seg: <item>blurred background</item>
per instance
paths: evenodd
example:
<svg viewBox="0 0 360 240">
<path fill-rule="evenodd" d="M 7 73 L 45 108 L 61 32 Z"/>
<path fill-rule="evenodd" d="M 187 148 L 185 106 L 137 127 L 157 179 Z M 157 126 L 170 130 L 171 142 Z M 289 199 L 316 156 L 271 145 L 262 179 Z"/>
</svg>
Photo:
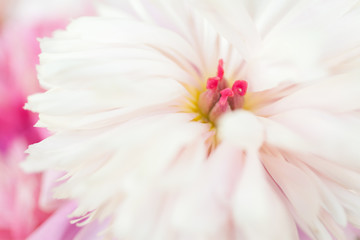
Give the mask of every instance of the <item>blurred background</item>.
<svg viewBox="0 0 360 240">
<path fill-rule="evenodd" d="M 93 15 L 92 1 L 88 0 L 0 0 L 0 240 L 17 239 L 72 239 L 81 230 L 68 222 L 67 216 L 75 207 L 74 203 L 56 201 L 51 198 L 51 189 L 60 173 L 50 172 L 42 174 L 28 174 L 23 172 L 19 165 L 27 157 L 24 153 L 28 145 L 40 141 L 48 134 L 45 130 L 33 127 L 37 120 L 37 116 L 23 109 L 28 95 L 42 91 L 37 80 L 36 67 L 40 50 L 38 39 L 51 36 L 52 32 L 57 29 L 64 29 L 71 19 L 84 15 Z"/>
</svg>

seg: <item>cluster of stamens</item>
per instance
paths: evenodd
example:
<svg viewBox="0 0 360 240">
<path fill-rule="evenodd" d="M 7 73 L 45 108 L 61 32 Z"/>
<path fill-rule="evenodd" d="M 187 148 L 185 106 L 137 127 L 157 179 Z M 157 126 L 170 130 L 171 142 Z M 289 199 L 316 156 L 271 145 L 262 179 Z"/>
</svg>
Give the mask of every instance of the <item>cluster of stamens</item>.
<svg viewBox="0 0 360 240">
<path fill-rule="evenodd" d="M 230 89 L 227 81 L 224 77 L 223 60 L 220 58 L 217 71 L 217 76 L 209 78 L 207 81 L 206 91 L 201 94 L 199 98 L 199 108 L 202 114 L 208 122 L 216 123 L 216 120 L 223 114 L 228 111 L 242 108 L 244 103 L 244 96 L 247 90 L 247 82 L 243 80 L 236 80 Z"/>
</svg>

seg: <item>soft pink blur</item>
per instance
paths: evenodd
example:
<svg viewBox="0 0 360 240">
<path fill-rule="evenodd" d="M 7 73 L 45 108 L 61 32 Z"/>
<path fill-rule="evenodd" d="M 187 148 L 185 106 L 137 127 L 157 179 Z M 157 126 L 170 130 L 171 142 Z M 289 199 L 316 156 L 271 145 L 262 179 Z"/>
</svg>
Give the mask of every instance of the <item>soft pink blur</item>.
<svg viewBox="0 0 360 240">
<path fill-rule="evenodd" d="M 26 147 L 26 140 L 19 138 L 10 145 L 6 153 L 2 152 L 0 155 L 0 210 L 1 214 L 0 221 L 0 240 L 13 239 L 23 239 L 27 236 L 42 222 L 47 218 L 49 214 L 41 210 L 38 206 L 38 202 L 40 191 L 40 186 L 41 176 L 32 174 L 33 175 L 26 174 L 22 172 L 18 165 L 24 158 L 24 154 L 23 152 Z"/>
<path fill-rule="evenodd" d="M 17 239 L 21 240 L 26 238 L 45 221 L 44 226 L 51 226 L 55 219 L 63 218 L 55 223 L 59 230 L 65 232 L 56 234 L 51 227 L 48 228 L 52 231 L 51 240 L 56 236 L 60 239 L 70 239 L 79 229 L 75 226 L 70 224 L 66 214 L 69 214 L 69 202 L 65 205 L 61 202 L 53 203 L 49 201 L 54 180 L 57 174 L 49 173 L 45 175 L 24 173 L 19 166 L 20 162 L 24 160 L 25 156 L 24 152 L 28 145 L 42 140 L 46 135 L 45 131 L 32 127 L 38 119 L 36 115 L 23 109 L 28 95 L 41 91 L 37 82 L 36 67 L 40 50 L 37 38 L 49 36 L 55 29 L 64 28 L 72 17 L 86 13 L 90 13 L 85 1 L 74 1 L 73 5 L 83 4 L 83 10 L 74 15 L 71 10 L 69 14 L 50 14 L 44 8 L 36 13 L 36 18 L 26 16 L 19 9 L 31 2 L 26 0 L 12 1 L 1 0 L 0 5 L 0 174 L 0 240 Z M 41 16 L 42 11 L 45 16 Z M 58 224 L 63 224 L 62 228 Z M 40 239 L 35 237 L 30 239 Z"/>
<path fill-rule="evenodd" d="M 23 239 L 27 236 L 40 224 L 45 220 L 49 213 L 46 213 L 39 208 L 38 201 L 40 193 L 41 175 L 31 174 L 24 173 L 19 167 L 19 163 L 24 160 L 25 155 L 24 152 L 29 144 L 37 142 L 42 139 L 41 134 L 38 130 L 32 127 L 36 121 L 36 116 L 24 110 L 23 106 L 26 100 L 26 97 L 30 90 L 26 88 L 22 85 L 17 72 L 15 62 L 16 57 L 12 49 L 16 47 L 11 40 L 16 37 L 16 33 L 8 32 L 3 28 L 0 37 L 0 114 L 0 170 L 1 174 L 0 183 L 0 212 L 2 213 L 0 219 L 0 240 L 13 239 Z M 34 62 L 29 61 L 26 66 L 30 69 L 31 64 L 35 68 Z M 22 45 L 17 45 L 25 48 L 26 43 Z M 24 51 L 24 58 L 27 57 Z M 30 44 L 29 48 L 34 47 Z M 35 74 L 32 75 L 35 80 Z M 19 71 L 24 71 L 20 68 Z"/>
</svg>

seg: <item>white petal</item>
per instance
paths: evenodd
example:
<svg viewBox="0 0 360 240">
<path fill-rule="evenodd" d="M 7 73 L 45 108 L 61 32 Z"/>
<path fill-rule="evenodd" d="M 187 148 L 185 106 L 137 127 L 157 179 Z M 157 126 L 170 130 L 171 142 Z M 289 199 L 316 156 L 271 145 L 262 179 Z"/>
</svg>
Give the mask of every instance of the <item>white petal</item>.
<svg viewBox="0 0 360 240">
<path fill-rule="evenodd" d="M 360 74 L 360 70 L 355 70 L 346 73 L 326 78 L 309 83 L 302 88 L 272 104 L 259 110 L 259 114 L 271 115 L 298 108 L 311 108 L 324 110 L 330 112 L 345 112 L 360 109 L 360 81 L 358 81 Z"/>
<path fill-rule="evenodd" d="M 243 160 L 243 152 L 226 144 L 221 144 L 212 154 L 208 160 L 203 165 L 199 172 L 198 176 L 184 192 L 177 201 L 175 207 L 172 222 L 180 232 L 192 237 L 192 239 L 199 239 L 200 237 L 206 239 L 230 239 L 234 233 L 229 223 L 231 220 L 231 211 L 229 202 L 233 193 L 237 181 L 241 175 Z"/>
<path fill-rule="evenodd" d="M 358 160 L 360 157 L 360 152 L 358 149 L 358 143 L 360 140 L 360 129 L 359 120 L 347 117 L 338 117 L 321 111 L 306 109 L 301 109 L 297 110 L 289 111 L 270 117 L 288 127 L 304 138 L 305 138 L 309 145 L 312 146 L 311 152 L 350 168 L 360 169 L 360 165 Z"/>
<path fill-rule="evenodd" d="M 232 144 L 234 146 L 248 150 L 258 150 L 261 146 L 264 140 L 264 130 L 262 125 L 255 115 L 243 110 L 233 111 L 234 112 L 227 113 L 219 119 L 218 127 L 218 131 L 219 137 L 222 141 Z"/>
<path fill-rule="evenodd" d="M 269 155 L 263 155 L 262 160 L 267 170 L 291 204 L 291 205 L 295 210 L 296 214 L 300 216 L 307 224 L 312 225 L 317 219 L 318 215 L 320 211 L 321 201 L 319 193 L 317 189 L 307 175 L 295 166 L 289 163 L 280 155 L 273 156 Z"/>
<path fill-rule="evenodd" d="M 265 130 L 266 142 L 272 145 L 287 151 L 305 152 L 309 152 L 311 148 L 304 138 L 299 135 L 293 130 L 270 119 L 266 118 L 258 118 L 264 125 Z"/>
<path fill-rule="evenodd" d="M 243 3 L 240 1 L 228 1 L 222 2 L 213 0 L 209 1 L 201 0 L 197 2 L 198 7 L 204 15 L 216 27 L 217 31 L 221 33 L 228 41 L 236 47 L 243 57 L 247 60 L 258 51 L 261 46 L 260 43 L 260 36 L 256 29 L 255 25 Z"/>
<path fill-rule="evenodd" d="M 267 180 L 265 172 L 256 152 L 248 152 L 245 165 L 242 176 L 238 184 L 234 199 L 233 200 L 233 206 L 236 226 L 241 230 L 247 240 L 269 239 L 270 240 L 285 240 L 298 239 L 296 228 L 291 216 L 283 203 L 277 194 L 272 188 Z"/>
<path fill-rule="evenodd" d="M 161 176 L 173 163 L 185 148 L 196 139 L 204 143 L 204 139 L 199 138 L 208 131 L 206 124 L 190 122 L 191 117 L 186 114 L 176 114 L 160 115 L 131 121 L 114 128 L 96 130 L 79 132 L 73 132 L 57 134 L 34 146 L 29 149 L 30 155 L 28 161 L 24 163 L 28 170 L 36 170 L 43 169 L 49 166 L 66 170 L 70 178 L 56 190 L 56 196 L 62 198 L 76 198 L 80 204 L 73 216 L 85 214 L 94 209 L 98 209 L 91 214 L 106 218 L 106 214 L 113 214 L 114 208 L 118 208 L 121 200 L 120 196 L 129 197 L 129 206 L 125 204 L 122 211 L 133 213 L 133 209 L 142 209 L 144 202 L 132 201 L 142 195 L 141 199 L 147 199 L 149 194 L 153 194 L 151 190 L 153 185 L 160 181 L 158 185 L 166 189 L 171 188 L 161 182 Z M 202 161 L 208 149 L 203 146 L 203 153 L 192 150 L 193 154 L 188 155 L 195 165 Z M 119 215 L 119 222 L 123 222 L 123 216 L 128 221 L 128 214 Z M 135 226 L 138 221 L 129 222 L 130 227 Z M 157 211 L 148 215 L 156 217 Z M 157 202 L 156 194 L 154 194 L 154 202 Z M 105 209 L 109 204 L 113 209 Z M 98 213 L 101 209 L 105 211 Z M 151 209 L 149 206 L 144 209 Z M 113 186 L 108 188 L 103 186 Z M 186 173 L 182 174 L 184 178 Z"/>
</svg>

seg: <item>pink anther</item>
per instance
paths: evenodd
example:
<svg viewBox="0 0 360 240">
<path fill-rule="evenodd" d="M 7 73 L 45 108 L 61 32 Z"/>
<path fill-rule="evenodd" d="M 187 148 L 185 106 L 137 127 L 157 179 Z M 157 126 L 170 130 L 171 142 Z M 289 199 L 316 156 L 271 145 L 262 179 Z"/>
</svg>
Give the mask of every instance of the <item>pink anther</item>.
<svg viewBox="0 0 360 240">
<path fill-rule="evenodd" d="M 216 90 L 220 79 L 217 77 L 213 77 L 208 79 L 206 88 L 210 90 Z"/>
<path fill-rule="evenodd" d="M 219 59 L 217 71 L 217 78 L 218 76 L 221 80 L 222 79 L 224 75 L 223 60 L 224 59 Z"/>
<path fill-rule="evenodd" d="M 230 97 L 234 96 L 234 95 L 233 91 L 229 88 L 224 88 L 226 89 L 223 89 L 220 93 L 221 96 L 219 102 L 221 105 L 225 105 L 227 102 L 228 97 Z"/>
<path fill-rule="evenodd" d="M 241 95 L 239 96 L 243 96 L 245 95 L 247 91 L 248 83 L 246 81 L 242 80 L 238 80 L 236 81 L 235 81 L 232 87 L 232 91 L 236 94 Z"/>
</svg>

